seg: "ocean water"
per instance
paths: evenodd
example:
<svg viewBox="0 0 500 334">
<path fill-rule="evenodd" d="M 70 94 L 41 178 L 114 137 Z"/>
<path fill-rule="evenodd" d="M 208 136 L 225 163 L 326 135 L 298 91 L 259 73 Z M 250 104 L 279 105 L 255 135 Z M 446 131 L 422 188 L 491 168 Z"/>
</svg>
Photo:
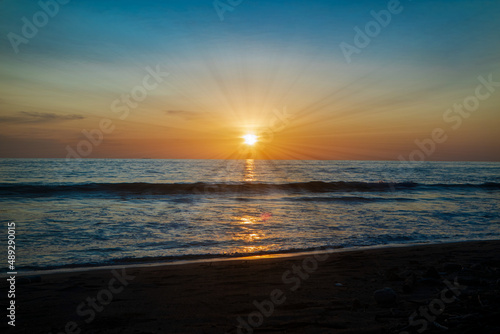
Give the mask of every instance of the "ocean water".
<svg viewBox="0 0 500 334">
<path fill-rule="evenodd" d="M 345 247 L 490 239 L 500 239 L 500 163 L 458 162 L 428 162 L 405 165 L 398 162 L 350 161 L 192 160 L 126 160 L 2 159 L 0 163 L 0 219 L 3 225 L 2 236 L 6 241 L 7 222 L 16 222 L 16 264 L 18 270 L 34 270 L 114 264 L 279 253 Z"/>
</svg>

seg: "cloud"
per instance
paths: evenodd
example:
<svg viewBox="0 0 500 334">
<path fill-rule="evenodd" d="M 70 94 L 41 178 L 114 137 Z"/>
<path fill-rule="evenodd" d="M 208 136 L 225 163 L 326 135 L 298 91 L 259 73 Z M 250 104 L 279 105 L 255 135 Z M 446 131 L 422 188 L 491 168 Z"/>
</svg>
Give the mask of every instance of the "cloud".
<svg viewBox="0 0 500 334">
<path fill-rule="evenodd" d="M 205 115 L 202 113 L 189 111 L 181 110 L 168 110 L 164 112 L 169 116 L 178 117 L 185 120 L 194 120 L 202 118 Z"/>
<path fill-rule="evenodd" d="M 16 116 L 8 116 L 0 117 L 0 123 L 44 123 L 64 121 L 78 120 L 85 119 L 85 117 L 81 115 L 75 114 L 66 114 L 64 115 L 60 114 L 39 112 L 19 111 Z"/>
</svg>

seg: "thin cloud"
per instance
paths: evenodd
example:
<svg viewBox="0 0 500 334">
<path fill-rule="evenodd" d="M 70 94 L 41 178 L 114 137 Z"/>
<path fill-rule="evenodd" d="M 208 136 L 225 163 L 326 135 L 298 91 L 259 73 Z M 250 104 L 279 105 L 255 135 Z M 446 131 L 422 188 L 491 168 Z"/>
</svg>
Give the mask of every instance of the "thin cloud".
<svg viewBox="0 0 500 334">
<path fill-rule="evenodd" d="M 85 119 L 85 117 L 81 115 L 75 114 L 65 114 L 47 113 L 39 112 L 19 111 L 16 116 L 8 116 L 0 117 L 0 123 L 46 123 L 53 122 L 68 121 Z"/>
<path fill-rule="evenodd" d="M 199 119 L 203 117 L 203 113 L 181 110 L 168 110 L 164 112 L 169 116 L 178 117 L 185 120 L 194 120 Z"/>
</svg>

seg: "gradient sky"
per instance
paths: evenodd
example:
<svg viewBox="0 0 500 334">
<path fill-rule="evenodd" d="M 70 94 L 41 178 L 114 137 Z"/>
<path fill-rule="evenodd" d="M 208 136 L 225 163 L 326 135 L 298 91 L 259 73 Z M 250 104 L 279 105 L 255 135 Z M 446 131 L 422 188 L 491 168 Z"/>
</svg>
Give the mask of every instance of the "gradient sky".
<svg viewBox="0 0 500 334">
<path fill-rule="evenodd" d="M 211 0 L 135 1 L 72 1 L 59 7 L 58 12 L 39 28 L 37 34 L 19 45 L 17 54 L 11 43 L 12 33 L 22 37 L 23 16 L 31 23 L 41 9 L 37 1 L 3 0 L 0 5 L 0 157 L 52 158 L 67 157 L 69 148 L 86 152 L 84 131 L 98 130 L 102 122 L 113 129 L 91 144 L 87 158 L 241 158 L 250 154 L 240 138 L 249 131 L 265 138 L 253 150 L 253 157 L 270 159 L 393 160 L 418 156 L 415 140 L 426 141 L 437 127 L 443 129 L 448 139 L 435 144 L 435 151 L 425 155 L 425 160 L 500 160 L 500 86 L 466 119 L 455 112 L 448 114 L 448 121 L 443 118 L 448 109 L 474 95 L 480 76 L 500 83 L 500 1 L 488 1 L 400 1 L 400 14 L 393 14 L 389 23 L 347 62 L 339 45 L 343 42 L 354 45 L 355 26 L 362 28 L 374 19 L 369 12 L 388 9 L 388 1 L 279 1 L 245 0 L 220 18 Z M 115 110 L 125 104 L 119 100 L 142 84 L 149 70 L 158 66 L 169 75 L 127 114 Z M 277 115 L 287 115 L 285 122 L 275 120 Z"/>
</svg>

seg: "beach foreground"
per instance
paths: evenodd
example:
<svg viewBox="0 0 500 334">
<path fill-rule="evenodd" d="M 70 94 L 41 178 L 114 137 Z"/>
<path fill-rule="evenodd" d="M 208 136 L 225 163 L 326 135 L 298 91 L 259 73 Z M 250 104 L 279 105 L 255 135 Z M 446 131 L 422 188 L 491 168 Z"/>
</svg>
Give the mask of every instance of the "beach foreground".
<svg viewBox="0 0 500 334">
<path fill-rule="evenodd" d="M 19 275 L 16 297 L 16 327 L 9 327 L 9 332 L 30 333 L 403 333 L 415 333 L 419 330 L 428 333 L 500 333 L 500 241 L 481 241 L 431 245 L 372 249 L 279 258 L 268 258 L 120 269 L 103 269 L 88 271 L 42 275 L 40 282 L 25 282 Z"/>
</svg>

